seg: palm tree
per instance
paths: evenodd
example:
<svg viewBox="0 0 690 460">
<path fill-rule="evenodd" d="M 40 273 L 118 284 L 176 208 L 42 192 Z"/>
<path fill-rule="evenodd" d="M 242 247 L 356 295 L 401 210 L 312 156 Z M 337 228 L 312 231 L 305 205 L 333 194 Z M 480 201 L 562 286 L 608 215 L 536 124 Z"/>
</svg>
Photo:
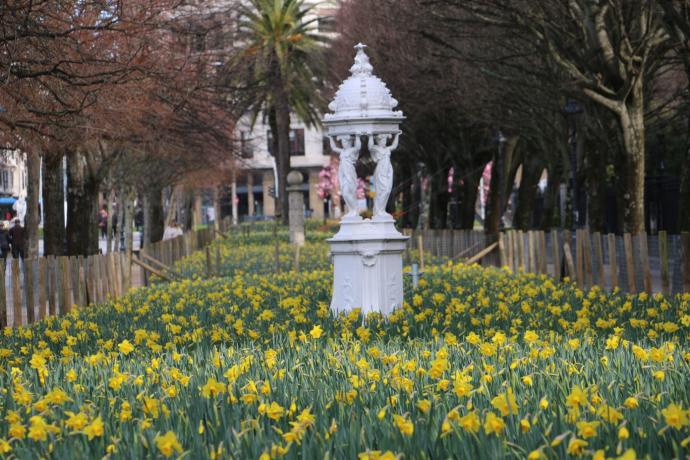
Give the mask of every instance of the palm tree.
<svg viewBox="0 0 690 460">
<path fill-rule="evenodd" d="M 317 19 L 308 19 L 311 7 L 305 5 L 303 0 L 249 0 L 240 10 L 239 38 L 242 48 L 240 55 L 244 67 L 249 73 L 246 83 L 252 83 L 251 96 L 247 103 L 248 112 L 252 115 L 252 127 L 259 117 L 267 118 L 273 135 L 272 150 L 275 156 L 278 173 L 278 195 L 277 212 L 281 214 L 284 224 L 288 221 L 288 202 L 286 190 L 286 181 L 290 166 L 290 113 L 292 112 L 308 126 L 318 125 L 320 121 L 320 109 L 323 105 L 320 87 L 324 71 L 323 58 L 325 38 L 318 35 L 314 24 Z"/>
</svg>

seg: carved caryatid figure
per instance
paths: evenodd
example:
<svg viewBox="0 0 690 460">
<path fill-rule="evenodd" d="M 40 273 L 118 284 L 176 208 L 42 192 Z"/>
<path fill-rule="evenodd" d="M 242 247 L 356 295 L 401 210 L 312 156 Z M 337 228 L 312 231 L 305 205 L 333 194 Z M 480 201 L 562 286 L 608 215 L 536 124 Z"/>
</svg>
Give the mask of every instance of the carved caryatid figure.
<svg viewBox="0 0 690 460">
<path fill-rule="evenodd" d="M 389 215 L 386 211 L 386 205 L 390 196 L 393 184 L 393 169 L 390 158 L 391 152 L 397 148 L 399 140 L 399 133 L 396 133 L 393 143 L 389 146 L 387 144 L 390 134 L 368 135 L 368 147 L 371 155 L 376 164 L 374 175 L 374 180 L 376 191 L 376 195 L 374 199 L 374 206 L 373 213 L 374 217 L 384 217 Z"/>
<path fill-rule="evenodd" d="M 353 146 L 351 136 L 338 136 L 337 140 L 341 142 L 342 148 L 337 147 L 332 137 L 329 137 L 331 148 L 334 152 L 338 153 L 340 157 L 340 162 L 338 176 L 340 182 L 341 192 L 347 207 L 347 212 L 345 218 L 358 217 L 357 198 L 356 194 L 357 186 L 357 175 L 355 166 L 358 158 L 361 147 L 361 141 L 359 136 L 355 136 L 355 142 Z"/>
</svg>

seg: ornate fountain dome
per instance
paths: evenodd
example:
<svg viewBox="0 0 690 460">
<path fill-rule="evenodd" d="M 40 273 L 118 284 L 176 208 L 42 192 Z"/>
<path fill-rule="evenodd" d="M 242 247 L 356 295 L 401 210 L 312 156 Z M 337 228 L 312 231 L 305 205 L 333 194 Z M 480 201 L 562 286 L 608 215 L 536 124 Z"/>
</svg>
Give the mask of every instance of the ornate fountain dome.
<svg viewBox="0 0 690 460">
<path fill-rule="evenodd" d="M 373 75 L 373 68 L 364 50 L 366 46 L 361 43 L 354 47 L 357 51 L 354 64 L 350 69 L 351 76 L 341 84 L 334 99 L 329 105 L 329 109 L 335 113 L 324 115 L 324 124 L 328 129 L 328 135 L 387 133 L 397 132 L 399 124 L 405 119 L 402 112 L 392 110 L 398 105 L 398 101 L 393 98 L 385 83 L 379 78 Z"/>
</svg>

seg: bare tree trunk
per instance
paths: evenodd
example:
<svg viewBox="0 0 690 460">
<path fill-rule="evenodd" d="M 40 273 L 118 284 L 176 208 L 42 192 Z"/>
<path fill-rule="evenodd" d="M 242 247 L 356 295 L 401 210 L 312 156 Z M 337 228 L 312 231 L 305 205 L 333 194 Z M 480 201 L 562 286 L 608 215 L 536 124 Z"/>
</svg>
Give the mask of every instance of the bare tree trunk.
<svg viewBox="0 0 690 460">
<path fill-rule="evenodd" d="M 287 225 L 289 221 L 287 188 L 287 177 L 290 167 L 290 147 L 289 143 L 290 125 L 290 115 L 289 106 L 285 89 L 280 87 L 276 95 L 276 127 L 277 131 L 276 135 L 278 142 L 278 149 L 276 153 L 276 158 L 278 173 L 279 198 L 277 203 L 279 206 L 282 223 Z"/>
<path fill-rule="evenodd" d="M 430 195 L 429 191 L 430 187 L 430 180 L 425 170 L 419 177 L 419 213 L 417 223 L 417 229 L 421 230 L 429 228 L 430 202 Z"/>
<path fill-rule="evenodd" d="M 461 212 L 460 207 L 462 190 L 460 184 L 460 169 L 455 161 L 452 166 L 453 171 L 451 181 L 451 190 L 449 206 L 450 222 L 449 228 L 456 229 L 461 228 Z"/>
<path fill-rule="evenodd" d="M 107 211 L 106 234 L 106 252 L 111 252 L 113 239 L 112 237 L 113 227 L 113 211 L 114 191 L 112 187 L 112 183 L 110 183 L 108 188 L 107 199 Z"/>
<path fill-rule="evenodd" d="M 517 171 L 517 165 L 509 175 L 513 161 L 514 151 L 517 144 L 517 138 L 513 139 L 511 139 L 505 142 L 500 153 L 498 146 L 493 157 L 493 161 L 486 209 L 485 228 L 485 233 L 497 239 L 501 226 L 502 217 L 508 200 L 508 196 L 512 188 L 508 184 L 513 184 L 514 171 Z M 507 178 L 510 174 L 511 178 Z"/>
<path fill-rule="evenodd" d="M 27 212 L 25 222 L 26 244 L 26 251 L 27 258 L 34 258 L 38 256 L 38 231 L 40 220 L 39 195 L 40 191 L 40 170 L 41 160 L 39 154 L 35 152 L 29 152 L 27 155 L 27 174 L 28 178 L 27 191 Z"/>
<path fill-rule="evenodd" d="M 681 232 L 690 232 L 690 142 L 686 145 L 685 158 L 682 164 L 679 203 L 680 207 L 679 218 L 679 228 Z M 690 92 L 690 42 L 682 54 L 684 61 L 684 67 L 686 75 L 686 79 L 688 82 L 687 91 Z M 687 133 L 690 133 L 690 117 L 687 117 Z M 667 9 L 670 6 L 666 5 Z"/>
<path fill-rule="evenodd" d="M 559 200 L 560 178 L 555 166 L 553 166 L 547 170 L 548 177 L 547 186 L 544 192 L 544 210 L 541 221 L 539 225 L 540 229 L 545 230 L 558 227 L 560 223 L 558 209 L 559 211 Z"/>
<path fill-rule="evenodd" d="M 167 207 L 164 207 L 165 216 L 164 223 L 164 228 L 169 227 L 172 222 L 177 219 L 177 197 L 178 193 L 175 187 L 169 187 L 170 193 L 168 202 Z"/>
<path fill-rule="evenodd" d="M 680 201 L 680 210 L 679 223 L 680 231 L 685 232 L 690 231 L 690 145 L 688 145 L 685 154 L 685 160 L 682 167 L 679 203 Z M 690 117 L 688 117 L 688 133 L 690 133 Z"/>
<path fill-rule="evenodd" d="M 437 229 L 442 229 L 447 228 L 448 204 L 450 196 L 448 190 L 447 174 L 445 170 L 441 173 L 437 173 L 431 177 L 430 189 L 430 228 Z"/>
<path fill-rule="evenodd" d="M 68 186 L 67 190 L 68 206 L 67 231 L 67 254 L 72 255 L 80 255 L 87 256 L 99 253 L 98 234 L 98 199 L 99 185 L 96 179 L 88 171 L 85 158 L 80 154 L 75 154 L 68 156 Z"/>
<path fill-rule="evenodd" d="M 539 159 L 533 155 L 525 155 L 526 157 L 522 165 L 522 177 L 518 194 L 518 199 L 514 221 L 514 226 L 522 230 L 529 230 L 533 228 L 534 224 L 534 207 L 537 189 L 541 174 Z"/>
<path fill-rule="evenodd" d="M 408 228 L 412 227 L 409 213 L 412 205 L 412 178 L 411 169 L 407 163 L 408 162 L 400 162 L 397 168 L 399 172 L 398 176 L 398 185 L 400 192 L 402 195 L 402 207 L 401 226 L 404 228 Z"/>
<path fill-rule="evenodd" d="M 164 232 L 164 214 L 162 200 L 162 190 L 159 186 L 148 184 L 144 191 L 144 239 L 145 244 L 153 243 L 162 240 Z"/>
<path fill-rule="evenodd" d="M 483 173 L 483 168 L 479 168 L 477 173 L 465 175 L 461 187 L 460 202 L 460 229 L 471 229 L 474 227 L 476 204 L 480 180 Z"/>
<path fill-rule="evenodd" d="M 65 254 L 65 232 L 64 181 L 63 153 L 49 152 L 43 156 L 42 174 L 43 180 L 43 207 L 44 223 L 43 227 L 44 233 L 44 255 L 49 255 L 60 256 Z"/>
<path fill-rule="evenodd" d="M 122 230 L 124 235 L 125 263 L 124 269 L 125 285 L 130 287 L 131 283 L 131 265 L 133 246 L 133 227 L 134 205 L 134 200 L 135 194 L 131 188 L 126 188 L 121 191 L 121 196 L 120 205 L 123 210 L 122 224 Z"/>
<path fill-rule="evenodd" d="M 500 223 L 502 214 L 499 195 L 503 183 L 501 177 L 500 167 L 498 167 L 494 156 L 494 161 L 492 165 L 488 196 L 486 209 L 485 228 L 485 233 L 496 238 L 500 230 Z"/>
<path fill-rule="evenodd" d="M 213 191 L 213 200 L 214 216 L 215 220 L 214 222 L 214 226 L 217 231 L 220 231 L 220 226 L 222 218 L 221 214 L 220 195 L 220 185 L 215 185 Z"/>
<path fill-rule="evenodd" d="M 193 216 L 195 192 L 193 188 L 187 187 L 184 191 L 184 197 L 183 206 L 184 216 L 183 231 L 191 231 L 194 226 L 194 221 Z"/>
<path fill-rule="evenodd" d="M 114 229 L 114 249 L 117 253 L 120 251 L 122 236 L 125 227 L 123 226 L 125 222 L 124 219 L 125 210 L 124 206 L 124 202 L 126 198 L 126 191 L 121 186 L 116 193 L 117 204 L 115 216 Z"/>
<path fill-rule="evenodd" d="M 624 204 L 623 215 L 623 222 L 625 231 L 635 234 L 645 232 L 644 199 L 645 157 L 645 141 L 644 110 L 641 97 L 631 96 L 629 103 L 621 112 L 620 119 L 623 141 L 628 167 L 625 172 L 625 179 L 623 195 Z M 640 88 L 632 91 L 642 91 L 640 82 Z"/>
<path fill-rule="evenodd" d="M 587 198 L 587 225 L 590 230 L 596 232 L 604 232 L 606 221 L 605 215 L 606 201 L 606 173 L 605 152 L 602 152 L 595 142 L 587 142 L 585 153 L 585 187 Z"/>
</svg>

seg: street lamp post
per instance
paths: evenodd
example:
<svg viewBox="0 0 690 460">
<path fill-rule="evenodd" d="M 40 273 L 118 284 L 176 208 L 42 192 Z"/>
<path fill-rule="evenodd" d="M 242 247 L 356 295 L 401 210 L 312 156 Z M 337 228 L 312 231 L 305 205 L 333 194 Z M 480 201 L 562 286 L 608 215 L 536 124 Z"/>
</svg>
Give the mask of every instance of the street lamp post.
<svg viewBox="0 0 690 460">
<path fill-rule="evenodd" d="M 577 176 L 577 125 L 576 114 L 583 112 L 582 108 L 577 101 L 569 98 L 563 110 L 568 118 L 570 134 L 569 138 L 571 150 L 570 152 L 571 186 L 572 194 L 571 198 L 572 214 L 572 227 L 574 231 L 580 224 L 579 195 L 579 190 Z"/>
</svg>

